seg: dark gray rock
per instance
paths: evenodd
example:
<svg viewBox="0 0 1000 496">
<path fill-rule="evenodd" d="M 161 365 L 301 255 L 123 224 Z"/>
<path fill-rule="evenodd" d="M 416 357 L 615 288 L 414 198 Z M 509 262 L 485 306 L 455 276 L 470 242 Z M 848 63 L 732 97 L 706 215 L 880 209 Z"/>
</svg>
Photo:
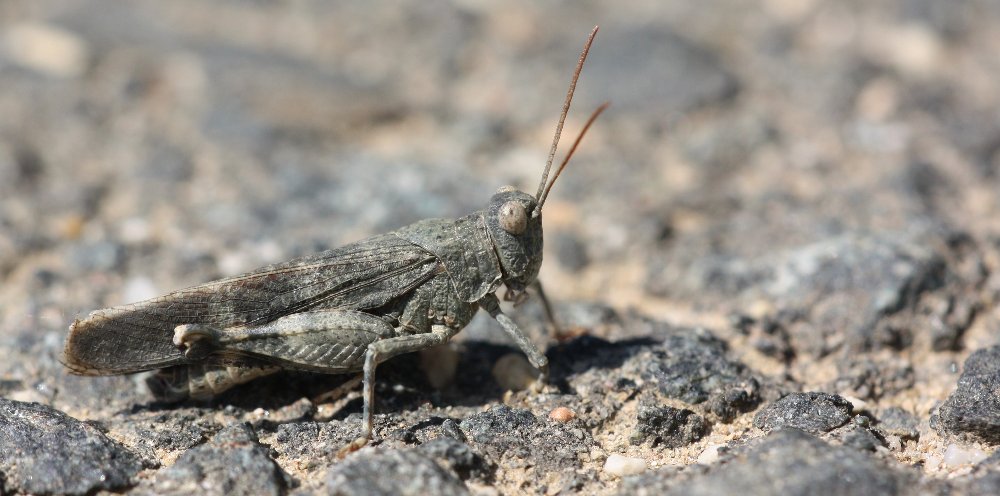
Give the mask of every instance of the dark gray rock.
<svg viewBox="0 0 1000 496">
<path fill-rule="evenodd" d="M 857 415 L 852 418 L 850 422 L 829 432 L 828 439 L 837 442 L 843 446 L 853 448 L 862 451 L 874 451 L 879 447 L 886 447 L 888 446 L 883 433 L 873 427 L 873 424 L 869 416 L 863 415 Z"/>
<path fill-rule="evenodd" d="M 794 428 L 815 434 L 827 432 L 845 424 L 850 420 L 853 408 L 850 402 L 840 396 L 819 392 L 808 392 L 804 393 L 792 393 L 766 406 L 754 416 L 754 427 L 767 431 L 789 428 Z"/>
<path fill-rule="evenodd" d="M 1000 494 L 1000 471 L 991 471 L 982 475 L 969 478 L 966 480 L 952 482 L 957 494 L 979 495 L 986 496 Z"/>
<path fill-rule="evenodd" d="M 945 267 L 943 258 L 927 247 L 927 242 L 912 234 L 877 233 L 855 230 L 846 232 L 839 226 L 824 227 L 823 214 L 798 212 L 792 204 L 782 207 L 790 210 L 779 223 L 764 225 L 752 216 L 767 217 L 774 206 L 762 201 L 729 219 L 683 239 L 661 264 L 651 264 L 647 288 L 655 294 L 689 297 L 723 306 L 732 306 L 734 302 L 768 301 L 775 310 L 768 316 L 788 332 L 794 352 L 823 356 L 846 345 L 855 350 L 886 347 L 896 349 L 908 346 L 912 339 L 906 327 L 879 325 L 882 317 L 915 307 L 921 293 L 940 286 Z M 793 228 L 804 229 L 802 233 L 788 231 Z"/>
<path fill-rule="evenodd" d="M 366 450 L 355 454 L 330 469 L 325 476 L 327 494 L 341 496 L 411 496 L 430 494 L 445 496 L 470 494 L 462 481 L 454 474 L 443 468 L 427 456 L 415 450 L 390 450 L 384 451 Z"/>
<path fill-rule="evenodd" d="M 912 475 L 885 465 L 869 455 L 849 448 L 833 446 L 796 429 L 787 429 L 774 432 L 743 450 L 727 462 L 711 468 L 704 475 L 695 475 L 679 483 L 670 486 L 665 494 L 678 495 L 714 495 L 719 494 L 768 495 L 780 494 L 789 496 L 823 494 L 850 495 L 893 495 L 909 492 Z"/>
<path fill-rule="evenodd" d="M 235 495 L 283 494 L 290 483 L 288 478 L 272 459 L 268 448 L 259 443 L 256 435 L 248 424 L 232 424 L 217 433 L 208 443 L 188 450 L 170 467 L 157 473 L 153 481 L 138 490 L 142 493 L 183 495 L 190 494 Z"/>
<path fill-rule="evenodd" d="M 129 448 L 141 456 L 144 464 L 151 468 L 159 467 L 160 452 L 180 452 L 205 442 L 212 433 L 218 431 L 219 426 L 202 418 L 199 411 L 178 409 L 170 413 L 158 413 L 151 415 L 137 415 L 126 420 L 112 422 L 110 426 Z"/>
<path fill-rule="evenodd" d="M 632 357 L 624 367 L 625 371 L 636 370 L 641 377 L 667 397 L 678 399 L 691 404 L 705 403 L 706 409 L 724 421 L 729 421 L 740 413 L 752 410 L 760 403 L 759 382 L 744 364 L 728 359 L 726 344 L 705 330 L 679 330 L 664 337 L 662 344 L 651 348 L 647 347 Z"/>
<path fill-rule="evenodd" d="M 637 414 L 637 430 L 630 440 L 634 444 L 640 444 L 645 441 L 650 441 L 653 446 L 662 445 L 668 448 L 678 448 L 689 444 L 702 438 L 708 432 L 708 425 L 704 418 L 690 410 L 658 405 L 640 404 Z"/>
<path fill-rule="evenodd" d="M 899 358 L 882 359 L 876 360 L 867 356 L 860 357 L 852 354 L 837 363 L 840 375 L 831 386 L 832 390 L 867 400 L 875 400 L 898 393 L 912 387 L 916 381 L 913 366 L 906 360 Z"/>
<path fill-rule="evenodd" d="M 448 436 L 441 436 L 421 445 L 418 450 L 427 455 L 444 462 L 464 480 L 471 478 L 483 480 L 490 480 L 495 467 L 467 444 Z"/>
<path fill-rule="evenodd" d="M 527 410 L 513 409 L 505 405 L 497 405 L 484 412 L 468 417 L 458 424 L 473 446 L 480 448 L 490 459 L 502 465 L 522 466 L 526 464 L 534 464 L 544 471 L 567 471 L 580 467 L 579 454 L 588 451 L 593 442 L 589 433 L 576 427 L 572 423 L 564 424 L 552 421 L 543 421 Z"/>
<path fill-rule="evenodd" d="M 323 422 L 309 421 L 291 422 L 278 425 L 274 436 L 271 440 L 271 446 L 284 460 L 295 460 L 298 464 L 309 467 L 319 467 L 335 463 L 339 450 L 360 436 L 361 428 L 359 415 L 347 420 L 332 420 Z"/>
<path fill-rule="evenodd" d="M 0 398 L 0 491 L 39 494 L 87 494 L 102 490 L 122 490 L 133 484 L 134 478 L 142 467 L 138 457 L 108 437 L 93 425 L 72 418 L 61 412 L 40 404 L 19 402 Z"/>
<path fill-rule="evenodd" d="M 879 428 L 888 434 L 897 436 L 903 439 L 919 439 L 919 419 L 912 414 L 898 407 L 889 407 L 879 413 L 877 419 Z"/>
<path fill-rule="evenodd" d="M 1000 443 L 1000 346 L 976 350 L 966 361 L 955 392 L 941 405 L 937 414 L 931 418 L 931 426 L 943 434 L 969 435 L 992 444 Z"/>
</svg>

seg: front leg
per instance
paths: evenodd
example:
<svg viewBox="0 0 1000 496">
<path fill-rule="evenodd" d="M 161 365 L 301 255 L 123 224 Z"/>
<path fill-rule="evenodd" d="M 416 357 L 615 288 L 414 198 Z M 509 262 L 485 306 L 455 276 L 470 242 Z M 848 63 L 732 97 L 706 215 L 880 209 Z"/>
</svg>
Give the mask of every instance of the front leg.
<svg viewBox="0 0 1000 496">
<path fill-rule="evenodd" d="M 494 294 L 488 294 L 479 300 L 479 305 L 491 315 L 494 319 L 498 321 L 511 338 L 515 341 L 518 346 L 525 354 L 530 362 L 540 373 L 538 381 L 540 385 L 544 385 L 548 379 L 548 361 L 546 356 L 538 350 L 538 349 L 519 328 L 513 320 L 501 311 L 498 299 Z"/>
</svg>

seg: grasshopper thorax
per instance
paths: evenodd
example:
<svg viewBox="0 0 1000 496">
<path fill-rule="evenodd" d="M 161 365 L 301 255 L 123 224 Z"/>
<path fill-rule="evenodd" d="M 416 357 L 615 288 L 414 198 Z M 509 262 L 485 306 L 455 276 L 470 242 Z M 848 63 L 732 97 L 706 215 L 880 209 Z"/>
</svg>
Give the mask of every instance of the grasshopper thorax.
<svg viewBox="0 0 1000 496">
<path fill-rule="evenodd" d="M 492 197 L 486 212 L 485 221 L 491 242 L 500 263 L 504 282 L 507 287 L 515 291 L 520 291 L 536 280 L 542 261 L 542 219 L 540 213 L 533 214 L 537 205 L 536 197 L 510 186 L 501 187 Z"/>
</svg>

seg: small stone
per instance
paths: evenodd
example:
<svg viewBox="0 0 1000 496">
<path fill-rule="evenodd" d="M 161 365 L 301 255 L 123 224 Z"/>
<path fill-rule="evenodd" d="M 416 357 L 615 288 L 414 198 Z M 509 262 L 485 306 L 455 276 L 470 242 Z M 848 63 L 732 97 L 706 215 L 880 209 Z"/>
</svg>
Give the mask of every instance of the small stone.
<svg viewBox="0 0 1000 496">
<path fill-rule="evenodd" d="M 572 410 L 566 407 L 557 407 L 550 412 L 549 417 L 551 419 L 558 422 L 563 423 L 569 422 L 571 420 L 576 417 L 576 413 Z"/>
<path fill-rule="evenodd" d="M 976 351 L 966 361 L 955 392 L 941 405 L 938 415 L 932 417 L 931 426 L 940 432 L 954 434 L 968 434 L 990 443 L 1000 443 L 1000 397 L 997 393 L 1000 389 L 1000 345 Z"/>
<path fill-rule="evenodd" d="M 714 463 L 718 461 L 720 457 L 719 449 L 725 446 L 723 445 L 714 444 L 709 446 L 698 456 L 697 463 L 705 465 L 709 465 Z"/>
<path fill-rule="evenodd" d="M 413 496 L 429 494 L 444 496 L 457 496 L 470 494 L 465 484 L 449 471 L 444 469 L 433 460 L 415 450 L 365 450 L 351 456 L 346 460 L 332 467 L 325 477 L 328 493 L 343 496 L 367 496 L 386 495 Z"/>
<path fill-rule="evenodd" d="M 804 393 L 792 393 L 768 405 L 755 415 L 753 423 L 757 428 L 768 431 L 789 427 L 793 427 L 814 434 L 818 434 L 830 431 L 847 423 L 850 419 L 853 408 L 850 402 L 839 396 L 820 392 L 808 392 Z"/>
<path fill-rule="evenodd" d="M 637 415 L 637 431 L 631 439 L 632 444 L 640 444 L 646 440 L 651 440 L 653 446 L 662 445 L 668 448 L 676 448 L 687 445 L 702 438 L 705 434 L 708 426 L 704 418 L 690 410 L 664 406 L 640 404 Z"/>
<path fill-rule="evenodd" d="M 830 445 L 798 429 L 787 429 L 774 432 L 742 449 L 740 454 L 726 463 L 713 465 L 705 472 L 671 484 L 665 490 L 655 494 L 688 495 L 739 494 L 744 495 L 798 495 L 827 494 L 850 495 L 885 494 L 905 494 L 912 483 L 909 473 L 886 465 L 867 453 L 845 447 Z M 648 485 L 659 484 L 655 481 L 647 481 Z"/>
<path fill-rule="evenodd" d="M 278 465 L 271 459 L 268 448 L 260 444 L 254 431 L 247 424 L 234 424 L 220 431 L 207 443 L 185 451 L 172 466 L 158 473 L 151 483 L 140 489 L 153 494 L 183 495 L 190 494 L 228 495 L 282 495 L 288 487 L 287 477 Z"/>
<path fill-rule="evenodd" d="M 919 438 L 919 431 L 918 429 L 919 421 L 915 416 L 899 407 L 890 407 L 883 411 L 878 417 L 878 427 L 887 433 L 893 435 L 898 436 L 902 439 L 915 439 Z"/>
<path fill-rule="evenodd" d="M 974 465 L 988 458 L 988 454 L 982 450 L 977 448 L 966 448 L 953 443 L 947 447 L 943 455 L 943 463 L 947 466 L 952 468 L 964 465 Z"/>
<path fill-rule="evenodd" d="M 491 407 L 488 411 L 473 415 L 461 421 L 459 426 L 471 444 L 491 459 L 497 461 L 502 467 L 506 462 L 519 463 L 526 459 L 534 460 L 540 472 L 551 471 L 567 471 L 579 468 L 581 454 L 586 454 L 594 443 L 589 433 L 576 427 L 574 423 L 563 424 L 543 421 L 527 410 L 511 408 L 505 405 Z"/>
<path fill-rule="evenodd" d="M 752 410 L 760 401 L 758 381 L 744 364 L 727 358 L 727 345 L 713 334 L 703 330 L 683 330 L 664 328 L 669 334 L 665 336 L 662 345 L 634 355 L 625 368 L 636 367 L 640 376 L 651 386 L 656 386 L 663 395 L 692 404 L 706 403 L 706 409 L 724 421 L 731 420 L 740 413 Z"/>
<path fill-rule="evenodd" d="M 480 454 L 465 443 L 450 437 L 439 437 L 422 445 L 417 449 L 421 452 L 444 462 L 464 480 L 471 478 L 486 479 L 492 474 L 494 467 Z"/>
<path fill-rule="evenodd" d="M 612 454 L 607 459 L 603 467 L 604 472 L 614 476 L 621 477 L 638 474 L 646 471 L 648 467 L 646 461 L 641 458 L 628 457 L 617 454 Z"/>
<path fill-rule="evenodd" d="M 87 66 L 88 48 L 82 39 L 73 33 L 55 25 L 38 23 L 22 23 L 6 27 L 5 34 L 0 41 L 0 51 L 5 52 L 16 63 L 47 75 L 61 77 L 73 77 L 81 75 Z"/>
</svg>

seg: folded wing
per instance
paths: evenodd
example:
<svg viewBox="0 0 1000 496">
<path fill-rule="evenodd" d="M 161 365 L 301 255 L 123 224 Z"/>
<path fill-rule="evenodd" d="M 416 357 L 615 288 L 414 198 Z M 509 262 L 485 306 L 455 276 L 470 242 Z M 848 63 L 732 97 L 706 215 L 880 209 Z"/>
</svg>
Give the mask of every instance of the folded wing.
<svg viewBox="0 0 1000 496">
<path fill-rule="evenodd" d="M 224 329 L 236 326 L 260 326 L 291 314 L 320 309 L 370 310 L 381 307 L 393 299 L 410 291 L 443 269 L 436 257 L 424 249 L 391 234 L 375 237 L 316 255 L 269 266 L 250 273 L 177 291 L 146 301 L 96 311 L 71 326 L 63 357 L 64 364 L 75 373 L 87 375 L 106 375 L 128 373 L 187 363 L 183 354 L 173 343 L 174 328 L 182 324 L 203 324 Z"/>
</svg>

